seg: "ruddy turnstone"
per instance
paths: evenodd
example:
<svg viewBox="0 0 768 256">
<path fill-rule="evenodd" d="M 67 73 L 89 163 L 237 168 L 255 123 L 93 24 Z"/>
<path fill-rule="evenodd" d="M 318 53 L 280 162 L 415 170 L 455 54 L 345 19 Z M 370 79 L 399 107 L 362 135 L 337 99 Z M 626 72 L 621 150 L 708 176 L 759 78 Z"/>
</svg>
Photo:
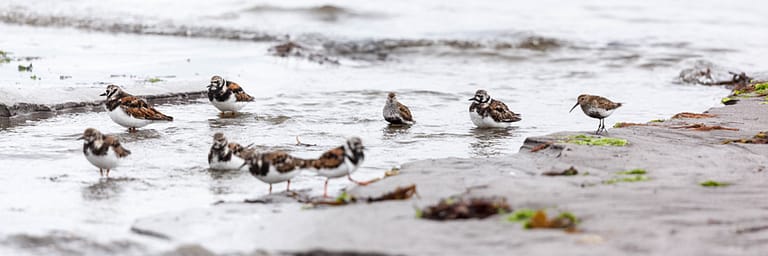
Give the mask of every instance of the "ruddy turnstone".
<svg viewBox="0 0 768 256">
<path fill-rule="evenodd" d="M 473 98 L 468 99 L 473 102 L 469 108 L 470 118 L 475 125 L 480 128 L 502 128 L 510 126 L 512 122 L 516 122 L 521 120 L 521 116 L 509 110 L 509 108 L 502 102 L 491 98 L 485 90 L 477 90 Z"/>
<path fill-rule="evenodd" d="M 154 122 L 167 121 L 173 121 L 173 117 L 161 113 L 152 107 L 144 100 L 125 92 L 118 85 L 108 85 L 105 92 L 99 96 L 106 96 L 107 100 L 106 104 L 106 108 L 111 119 L 116 123 L 127 128 L 132 132 L 139 128 Z"/>
<path fill-rule="evenodd" d="M 366 185 L 369 183 L 357 181 L 351 178 L 351 174 L 357 170 L 364 160 L 364 147 L 359 137 L 352 137 L 347 140 L 345 144 L 325 152 L 317 159 L 311 161 L 311 167 L 317 171 L 318 175 L 326 177 L 324 188 L 324 197 L 327 197 L 327 191 L 328 181 L 332 178 L 347 176 L 349 180 L 360 185 Z"/>
<path fill-rule="evenodd" d="M 213 134 L 213 144 L 208 155 L 208 162 L 211 169 L 218 170 L 237 170 L 243 167 L 244 160 L 241 154 L 246 148 L 237 143 L 232 142 L 228 142 L 227 138 L 221 132 Z"/>
<path fill-rule="evenodd" d="M 121 159 L 131 154 L 130 151 L 122 147 L 117 137 L 108 135 L 101 134 L 97 129 L 91 128 L 87 128 L 84 132 L 82 136 L 77 139 L 84 140 L 83 152 L 86 158 L 90 163 L 99 168 L 100 175 L 104 177 L 104 169 L 106 169 L 106 175 L 108 178 L 110 170 L 116 167 Z"/>
<path fill-rule="evenodd" d="M 210 102 L 223 113 L 230 112 L 233 114 L 241 109 L 249 102 L 253 101 L 254 98 L 246 93 L 236 82 L 228 81 L 217 75 L 212 77 L 209 85 L 208 86 L 208 97 Z"/>
<path fill-rule="evenodd" d="M 389 92 L 387 100 L 383 109 L 383 116 L 386 121 L 392 124 L 409 124 L 413 122 L 412 116 L 410 111 L 408 107 L 402 104 L 397 100 L 394 92 Z"/>
<path fill-rule="evenodd" d="M 615 103 L 608 99 L 600 96 L 583 94 L 578 96 L 576 104 L 572 108 L 569 112 L 570 114 L 575 107 L 580 105 L 582 110 L 587 116 L 598 119 L 600 120 L 598 129 L 594 134 L 599 135 L 601 131 L 605 131 L 607 134 L 607 129 L 605 128 L 604 119 L 611 115 L 614 110 L 622 106 L 622 103 Z"/>
<path fill-rule="evenodd" d="M 282 151 L 267 152 L 261 153 L 254 150 L 250 150 L 242 153 L 245 160 L 242 166 L 247 168 L 253 176 L 262 181 L 269 184 L 269 192 L 271 195 L 272 189 L 272 184 L 287 181 L 286 191 L 290 191 L 290 180 L 299 173 L 303 169 L 309 167 L 311 160 L 306 160 L 294 157 Z"/>
</svg>

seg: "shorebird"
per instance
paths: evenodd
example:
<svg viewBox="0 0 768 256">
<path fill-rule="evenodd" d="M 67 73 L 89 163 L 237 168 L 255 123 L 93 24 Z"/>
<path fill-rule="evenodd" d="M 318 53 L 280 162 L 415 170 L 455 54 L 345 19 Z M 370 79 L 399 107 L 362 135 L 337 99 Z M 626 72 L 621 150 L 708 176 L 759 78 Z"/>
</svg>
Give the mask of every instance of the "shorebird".
<svg viewBox="0 0 768 256">
<path fill-rule="evenodd" d="M 113 121 L 118 124 L 129 129 L 129 132 L 135 132 L 136 128 L 140 128 L 154 122 L 160 122 L 173 121 L 173 117 L 165 115 L 152 107 L 144 100 L 125 92 L 118 85 L 110 85 L 106 87 L 106 92 L 100 95 L 107 97 L 106 107 L 108 114 Z"/>
<path fill-rule="evenodd" d="M 306 160 L 294 157 L 282 151 L 267 152 L 261 153 L 254 150 L 247 150 L 242 154 L 245 160 L 242 166 L 247 168 L 253 176 L 269 185 L 269 192 L 271 195 L 272 189 L 272 184 L 283 182 L 287 181 L 286 191 L 290 191 L 290 180 L 302 171 L 301 170 L 309 167 L 311 160 Z"/>
<path fill-rule="evenodd" d="M 208 155 L 208 162 L 211 169 L 218 170 L 237 170 L 243 167 L 244 160 L 240 154 L 248 147 L 244 147 L 237 143 L 232 142 L 228 142 L 227 138 L 220 132 L 213 135 L 213 144 Z"/>
<path fill-rule="evenodd" d="M 95 166 L 99 168 L 100 174 L 103 178 L 104 174 L 104 169 L 106 169 L 106 175 L 108 178 L 110 170 L 118 166 L 121 159 L 131 154 L 132 152 L 122 147 L 117 137 L 108 135 L 104 135 L 94 128 L 87 128 L 78 140 L 84 140 L 83 153 L 88 161 Z"/>
<path fill-rule="evenodd" d="M 383 116 L 386 121 L 392 124 L 412 124 L 413 120 L 411 113 L 408 107 L 402 104 L 397 100 L 394 92 L 389 92 L 387 100 L 383 109 Z"/>
<path fill-rule="evenodd" d="M 569 112 L 570 114 L 575 107 L 580 105 L 582 110 L 587 116 L 598 119 L 600 120 L 598 128 L 595 134 L 598 135 L 603 131 L 607 132 L 604 123 L 604 119 L 611 115 L 614 110 L 622 106 L 622 103 L 615 103 L 608 99 L 603 97 L 594 95 L 583 94 L 578 96 L 576 104 L 572 108 Z"/>
<path fill-rule="evenodd" d="M 485 90 L 477 90 L 473 98 L 468 99 L 473 102 L 469 108 L 470 118 L 475 125 L 480 128 L 502 128 L 510 126 L 512 122 L 516 122 L 521 120 L 521 116 L 509 110 L 509 108 L 502 102 L 491 98 Z"/>
<path fill-rule="evenodd" d="M 347 176 L 349 180 L 359 185 L 366 185 L 370 182 L 362 182 L 352 179 L 351 174 L 357 170 L 364 160 L 364 147 L 360 138 L 356 137 L 352 137 L 347 139 L 346 143 L 343 145 L 324 152 L 318 159 L 311 161 L 310 166 L 317 171 L 318 175 L 326 177 L 324 188 L 324 197 L 327 197 L 327 189 L 328 183 L 331 178 L 337 178 Z"/>
<path fill-rule="evenodd" d="M 207 87 L 208 89 L 208 99 L 213 105 L 223 113 L 229 112 L 233 114 L 241 109 L 249 102 L 253 101 L 255 99 L 246 93 L 236 82 L 228 81 L 217 75 L 212 77 L 210 83 Z"/>
</svg>

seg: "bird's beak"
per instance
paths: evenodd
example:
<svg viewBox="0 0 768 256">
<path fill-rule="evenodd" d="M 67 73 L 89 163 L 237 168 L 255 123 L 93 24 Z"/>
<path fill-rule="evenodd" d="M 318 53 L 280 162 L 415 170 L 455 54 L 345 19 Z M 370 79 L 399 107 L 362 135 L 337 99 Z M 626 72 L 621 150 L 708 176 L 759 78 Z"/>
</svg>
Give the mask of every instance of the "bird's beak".
<svg viewBox="0 0 768 256">
<path fill-rule="evenodd" d="M 105 96 L 108 94 L 106 92 L 99 95 L 100 96 Z"/>
<path fill-rule="evenodd" d="M 470 98 L 469 101 L 473 101 L 477 98 L 474 97 L 472 98 Z"/>
<path fill-rule="evenodd" d="M 580 106 L 579 105 L 578 101 L 571 109 L 569 112 L 570 114 L 574 108 L 575 109 L 576 106 Z"/>
</svg>

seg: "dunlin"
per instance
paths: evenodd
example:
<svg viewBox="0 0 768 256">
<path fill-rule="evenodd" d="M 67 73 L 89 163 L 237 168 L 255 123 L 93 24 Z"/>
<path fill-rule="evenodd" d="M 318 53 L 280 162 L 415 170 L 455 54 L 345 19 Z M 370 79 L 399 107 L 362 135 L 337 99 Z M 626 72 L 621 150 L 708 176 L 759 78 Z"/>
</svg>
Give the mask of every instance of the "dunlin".
<svg viewBox="0 0 768 256">
<path fill-rule="evenodd" d="M 572 108 L 569 112 L 570 114 L 575 107 L 580 105 L 582 110 L 587 116 L 598 119 L 600 120 L 598 129 L 594 134 L 599 135 L 604 130 L 607 134 L 607 129 L 605 128 L 604 119 L 611 115 L 615 109 L 621 107 L 623 103 L 616 103 L 606 98 L 600 96 L 583 94 L 577 97 L 577 102 Z"/>
</svg>

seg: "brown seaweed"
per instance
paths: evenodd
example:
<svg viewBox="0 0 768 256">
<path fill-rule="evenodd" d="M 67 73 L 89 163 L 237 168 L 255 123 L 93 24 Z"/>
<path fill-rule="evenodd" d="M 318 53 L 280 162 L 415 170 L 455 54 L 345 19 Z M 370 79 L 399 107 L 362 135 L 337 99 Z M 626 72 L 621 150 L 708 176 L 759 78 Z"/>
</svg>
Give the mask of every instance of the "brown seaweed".
<svg viewBox="0 0 768 256">
<path fill-rule="evenodd" d="M 710 114 L 702 113 L 702 114 L 687 112 L 682 112 L 673 116 L 672 119 L 689 118 L 697 119 L 704 118 L 710 118 L 715 117 L 718 115 Z"/>
<path fill-rule="evenodd" d="M 572 165 L 571 167 L 565 170 L 561 171 L 554 171 L 546 172 L 542 173 L 542 175 L 547 176 L 573 176 L 578 174 L 578 172 Z"/>
<path fill-rule="evenodd" d="M 548 218 L 546 212 L 542 210 L 537 210 L 531 218 L 526 224 L 525 227 L 529 229 L 563 229 L 567 232 L 576 232 L 576 226 L 578 221 L 576 217 L 572 214 L 568 213 L 563 213 L 552 219 Z"/>
<path fill-rule="evenodd" d="M 529 151 L 531 152 L 537 152 L 547 148 L 553 144 L 553 142 L 544 142 L 546 143 L 542 143 L 534 147 Z"/>
<path fill-rule="evenodd" d="M 483 219 L 496 214 L 512 211 L 505 197 L 470 198 L 454 196 L 440 200 L 437 205 L 427 207 L 421 211 L 420 217 L 422 218 L 441 221 L 446 220 L 466 219 L 475 218 Z"/>
<path fill-rule="evenodd" d="M 671 127 L 671 128 L 676 129 L 691 129 L 697 131 L 703 131 L 722 130 L 739 131 L 739 129 L 737 128 L 724 127 L 719 125 L 711 126 L 706 125 L 702 123 L 699 123 L 695 124 L 691 124 L 680 126 Z"/>
<path fill-rule="evenodd" d="M 734 143 L 753 144 L 768 144 L 768 134 L 764 131 L 756 134 L 753 138 L 747 139 L 743 139 L 727 140 L 722 143 L 724 144 Z"/>
</svg>

